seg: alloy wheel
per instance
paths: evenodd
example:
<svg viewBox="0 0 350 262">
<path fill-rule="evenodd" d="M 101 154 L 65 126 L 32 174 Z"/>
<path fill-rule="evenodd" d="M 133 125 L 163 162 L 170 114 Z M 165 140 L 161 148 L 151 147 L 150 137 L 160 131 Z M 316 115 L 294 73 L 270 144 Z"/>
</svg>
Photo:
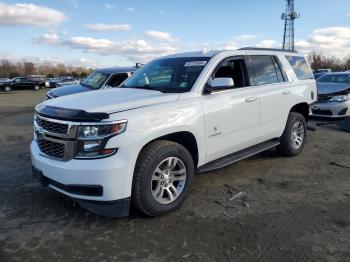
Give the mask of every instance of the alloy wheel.
<svg viewBox="0 0 350 262">
<path fill-rule="evenodd" d="M 169 157 L 162 160 L 158 165 L 152 175 L 151 190 L 154 200 L 161 204 L 169 204 L 175 201 L 181 194 L 184 188 L 186 183 L 187 171 L 185 166 L 183 162 L 180 158 L 176 157 Z"/>
<path fill-rule="evenodd" d="M 296 150 L 300 149 L 300 148 L 303 144 L 305 136 L 305 128 L 302 122 L 301 121 L 297 121 L 293 126 L 291 136 L 292 143 L 292 147 Z"/>
</svg>

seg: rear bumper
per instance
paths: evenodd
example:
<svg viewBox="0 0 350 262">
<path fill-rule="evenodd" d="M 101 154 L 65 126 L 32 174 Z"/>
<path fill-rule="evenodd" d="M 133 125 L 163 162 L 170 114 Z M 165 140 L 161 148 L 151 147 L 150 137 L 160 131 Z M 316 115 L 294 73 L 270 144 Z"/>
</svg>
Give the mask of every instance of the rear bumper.
<svg viewBox="0 0 350 262">
<path fill-rule="evenodd" d="M 318 117 L 339 118 L 343 118 L 349 116 L 350 116 L 350 101 L 345 101 L 347 102 L 343 102 L 339 103 L 338 102 L 320 103 L 316 103 L 311 106 L 312 114 L 312 116 Z"/>
</svg>

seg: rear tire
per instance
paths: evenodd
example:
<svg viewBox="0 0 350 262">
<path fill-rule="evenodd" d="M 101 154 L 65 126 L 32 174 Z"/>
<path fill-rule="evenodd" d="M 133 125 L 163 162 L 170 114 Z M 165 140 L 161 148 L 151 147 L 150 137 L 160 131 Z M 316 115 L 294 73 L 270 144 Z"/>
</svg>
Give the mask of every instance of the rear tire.
<svg viewBox="0 0 350 262">
<path fill-rule="evenodd" d="M 307 136 L 307 124 L 305 118 L 302 114 L 294 112 L 290 112 L 288 118 L 286 126 L 283 134 L 280 140 L 280 145 L 276 148 L 280 154 L 284 156 L 295 156 L 299 154 L 303 149 L 306 142 Z"/>
<path fill-rule="evenodd" d="M 40 86 L 38 85 L 34 85 L 33 89 L 36 91 L 40 89 Z"/>
<path fill-rule="evenodd" d="M 194 176 L 194 163 L 191 155 L 187 149 L 178 143 L 164 140 L 160 140 L 151 143 L 142 150 L 136 164 L 134 178 L 132 200 L 135 207 L 142 212 L 150 216 L 159 216 L 170 212 L 176 209 L 181 205 L 188 195 L 192 187 Z"/>
</svg>

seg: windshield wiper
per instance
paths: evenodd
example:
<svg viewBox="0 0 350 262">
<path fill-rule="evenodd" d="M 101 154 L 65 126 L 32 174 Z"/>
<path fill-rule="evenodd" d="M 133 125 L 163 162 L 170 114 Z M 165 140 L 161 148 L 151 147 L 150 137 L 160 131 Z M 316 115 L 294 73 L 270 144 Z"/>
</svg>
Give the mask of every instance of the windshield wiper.
<svg viewBox="0 0 350 262">
<path fill-rule="evenodd" d="M 158 91 L 160 90 L 156 89 L 150 85 L 149 84 L 145 84 L 145 85 L 138 87 L 142 89 L 153 90 Z"/>
</svg>

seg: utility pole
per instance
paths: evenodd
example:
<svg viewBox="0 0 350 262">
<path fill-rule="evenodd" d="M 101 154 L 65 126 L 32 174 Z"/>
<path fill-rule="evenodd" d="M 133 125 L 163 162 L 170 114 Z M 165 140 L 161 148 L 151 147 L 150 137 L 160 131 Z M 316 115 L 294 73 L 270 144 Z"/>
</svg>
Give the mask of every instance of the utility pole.
<svg viewBox="0 0 350 262">
<path fill-rule="evenodd" d="M 281 19 L 285 21 L 284 27 L 283 46 L 283 50 L 290 50 L 294 51 L 294 20 L 300 17 L 300 13 L 295 12 L 294 7 L 294 0 L 285 0 L 286 2 L 286 12 L 282 14 Z"/>
</svg>

